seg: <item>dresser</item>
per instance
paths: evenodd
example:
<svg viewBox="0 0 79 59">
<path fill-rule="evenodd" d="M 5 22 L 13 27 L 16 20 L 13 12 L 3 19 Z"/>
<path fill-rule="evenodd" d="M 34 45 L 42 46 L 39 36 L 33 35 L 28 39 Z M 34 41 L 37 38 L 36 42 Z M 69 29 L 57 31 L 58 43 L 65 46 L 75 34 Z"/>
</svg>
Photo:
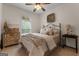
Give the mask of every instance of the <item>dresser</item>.
<svg viewBox="0 0 79 59">
<path fill-rule="evenodd" d="M 5 33 L 6 32 L 2 33 L 1 38 L 2 36 L 1 41 L 1 49 L 3 49 L 3 47 L 10 46 L 16 44 L 20 43 L 19 42 L 20 37 L 20 33 L 18 28 L 10 28 L 10 30 L 9 31 Z"/>
</svg>

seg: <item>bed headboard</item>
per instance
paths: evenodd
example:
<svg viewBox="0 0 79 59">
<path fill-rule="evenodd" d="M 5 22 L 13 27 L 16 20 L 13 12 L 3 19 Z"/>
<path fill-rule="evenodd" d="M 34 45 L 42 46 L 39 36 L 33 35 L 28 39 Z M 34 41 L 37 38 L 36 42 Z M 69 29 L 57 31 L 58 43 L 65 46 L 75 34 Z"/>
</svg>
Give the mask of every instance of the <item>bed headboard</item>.
<svg viewBox="0 0 79 59">
<path fill-rule="evenodd" d="M 48 29 L 49 28 L 56 29 L 60 32 L 59 33 L 60 44 L 61 46 L 61 23 L 58 24 L 58 25 L 50 23 L 46 25 L 43 25 L 42 30 L 44 27 L 46 31 L 46 27 Z"/>
</svg>

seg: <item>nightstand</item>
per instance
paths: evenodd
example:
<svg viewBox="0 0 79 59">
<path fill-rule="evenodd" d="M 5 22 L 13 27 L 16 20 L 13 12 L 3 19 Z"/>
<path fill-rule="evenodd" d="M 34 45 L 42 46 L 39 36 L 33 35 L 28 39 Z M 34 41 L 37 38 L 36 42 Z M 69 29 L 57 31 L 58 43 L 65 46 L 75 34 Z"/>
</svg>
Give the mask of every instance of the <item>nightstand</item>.
<svg viewBox="0 0 79 59">
<path fill-rule="evenodd" d="M 65 38 L 71 38 L 75 39 L 75 44 L 76 48 L 74 49 L 76 49 L 76 53 L 78 53 L 78 36 L 73 34 L 72 35 L 68 34 L 63 34 L 62 37 L 63 37 L 62 41 L 63 39 L 62 44 L 63 42 L 63 47 L 66 46 L 66 41 L 67 39 Z"/>
<path fill-rule="evenodd" d="M 0 41 L 1 45 L 1 49 L 3 49 L 3 32 L 1 35 L 1 43 Z"/>
</svg>

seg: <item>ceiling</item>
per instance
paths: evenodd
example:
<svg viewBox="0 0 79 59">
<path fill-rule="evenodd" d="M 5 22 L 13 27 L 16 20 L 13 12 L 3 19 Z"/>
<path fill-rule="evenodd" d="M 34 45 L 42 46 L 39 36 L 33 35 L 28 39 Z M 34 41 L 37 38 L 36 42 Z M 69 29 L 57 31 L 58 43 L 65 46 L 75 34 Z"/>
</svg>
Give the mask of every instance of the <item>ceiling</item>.
<svg viewBox="0 0 79 59">
<path fill-rule="evenodd" d="M 25 3 L 7 3 L 7 4 L 15 6 L 22 9 L 27 10 L 31 12 L 33 12 L 33 11 L 34 7 L 33 5 L 25 5 Z M 48 11 L 57 7 L 61 5 L 63 3 L 52 3 L 50 4 L 44 5 L 44 8 L 47 10 L 45 12 Z M 40 10 L 35 12 L 33 13 L 35 13 L 39 14 L 44 13 L 44 12 L 45 11 Z"/>
</svg>

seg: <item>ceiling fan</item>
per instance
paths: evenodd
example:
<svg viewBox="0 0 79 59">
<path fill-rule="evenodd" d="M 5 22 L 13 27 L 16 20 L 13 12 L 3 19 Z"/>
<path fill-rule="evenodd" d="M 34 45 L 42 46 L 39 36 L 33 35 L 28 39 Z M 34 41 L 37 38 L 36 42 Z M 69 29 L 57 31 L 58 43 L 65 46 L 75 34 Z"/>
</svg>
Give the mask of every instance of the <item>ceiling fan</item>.
<svg viewBox="0 0 79 59">
<path fill-rule="evenodd" d="M 49 4 L 51 3 L 25 3 L 25 5 L 34 5 L 33 13 L 34 12 L 38 10 L 40 10 L 45 11 L 46 9 L 45 10 L 44 5 Z"/>
</svg>

